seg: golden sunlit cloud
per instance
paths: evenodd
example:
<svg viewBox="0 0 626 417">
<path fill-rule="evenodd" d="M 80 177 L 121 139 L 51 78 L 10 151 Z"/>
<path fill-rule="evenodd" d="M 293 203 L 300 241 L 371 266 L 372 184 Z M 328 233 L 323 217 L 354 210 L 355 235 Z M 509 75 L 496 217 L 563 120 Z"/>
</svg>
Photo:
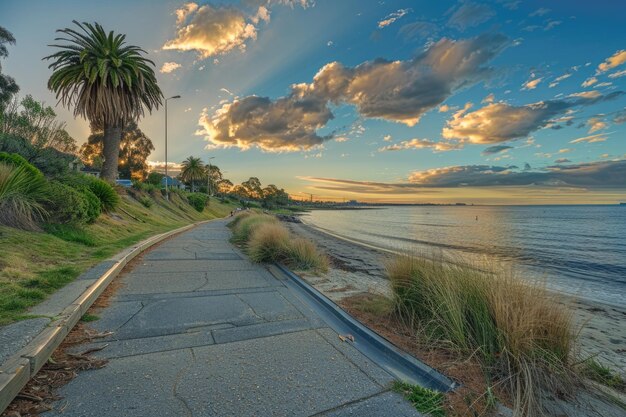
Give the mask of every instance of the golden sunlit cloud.
<svg viewBox="0 0 626 417">
<path fill-rule="evenodd" d="M 523 90 L 532 90 L 536 88 L 537 86 L 543 79 L 542 77 L 538 77 L 540 78 L 535 78 L 527 81 L 527 82 L 523 84 L 522 89 Z"/>
<path fill-rule="evenodd" d="M 378 27 L 380 28 L 384 28 L 390 25 L 407 14 L 412 10 L 410 9 L 399 9 L 399 10 L 386 16 L 384 19 L 378 22 Z"/>
<path fill-rule="evenodd" d="M 163 49 L 169 50 L 196 51 L 203 58 L 226 53 L 234 49 L 245 50 L 246 42 L 257 37 L 256 28 L 251 22 L 251 18 L 246 16 L 241 10 L 228 6 L 214 6 L 210 4 L 199 6 L 195 3 L 189 3 L 176 11 L 177 19 L 177 29 L 175 38 L 165 43 Z"/>
<path fill-rule="evenodd" d="M 378 149 L 379 152 L 392 151 L 404 150 L 411 149 L 422 149 L 429 148 L 433 150 L 433 152 L 441 152 L 462 149 L 463 145 L 458 143 L 442 142 L 437 142 L 426 139 L 421 139 L 415 138 L 407 141 L 403 141 L 399 143 L 382 147 Z"/>
<path fill-rule="evenodd" d="M 162 66 L 160 70 L 161 73 L 170 73 L 181 67 L 181 65 L 175 62 L 165 62 Z"/>
<path fill-rule="evenodd" d="M 596 74 L 600 74 L 623 64 L 626 63 L 626 50 L 620 50 L 615 52 L 612 56 L 608 58 L 598 66 Z"/>
<path fill-rule="evenodd" d="M 607 140 L 608 136 L 611 132 L 606 133 L 598 134 L 579 138 L 574 140 L 570 141 L 571 144 L 585 142 L 590 143 L 603 142 Z"/>
<path fill-rule="evenodd" d="M 472 112 L 467 112 L 471 106 L 467 105 L 461 110 L 455 113 L 442 130 L 442 135 L 445 139 L 465 141 L 476 144 L 493 144 L 526 137 L 532 132 L 563 120 L 564 118 L 553 119 L 577 106 L 587 106 L 601 101 L 612 100 L 624 94 L 620 91 L 608 94 L 604 96 L 596 90 L 569 95 L 569 100 L 550 100 L 519 106 L 515 106 L 505 103 L 494 103 Z"/>
</svg>

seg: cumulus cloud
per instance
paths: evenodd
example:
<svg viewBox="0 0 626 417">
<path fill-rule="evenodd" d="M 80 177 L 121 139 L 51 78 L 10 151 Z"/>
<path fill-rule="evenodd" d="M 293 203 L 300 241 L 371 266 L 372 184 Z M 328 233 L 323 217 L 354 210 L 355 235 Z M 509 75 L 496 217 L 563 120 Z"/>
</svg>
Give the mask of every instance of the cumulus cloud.
<svg viewBox="0 0 626 417">
<path fill-rule="evenodd" d="M 614 115 L 613 122 L 616 124 L 621 124 L 626 123 L 626 109 L 619 111 Z"/>
<path fill-rule="evenodd" d="M 383 137 L 383 141 L 388 142 L 392 141 L 392 136 L 390 135 L 386 135 Z"/>
<path fill-rule="evenodd" d="M 549 166 L 542 170 L 520 170 L 515 166 L 500 166 L 478 165 L 455 166 L 412 172 L 408 181 L 422 187 L 438 187 L 442 188 L 453 187 L 518 186 L 538 185 L 553 186 L 595 187 L 599 188 L 626 187 L 626 159 L 616 161 L 599 161 L 587 163 Z"/>
<path fill-rule="evenodd" d="M 442 152 L 461 149 L 462 145 L 458 143 L 452 143 L 443 141 L 437 142 L 426 139 L 415 138 L 410 140 L 379 148 L 379 152 L 404 150 L 411 149 L 422 149 L 429 148 L 433 150 L 433 152 Z"/>
<path fill-rule="evenodd" d="M 553 161 L 557 164 L 569 163 L 572 161 L 566 158 L 560 158 Z"/>
<path fill-rule="evenodd" d="M 455 28 L 461 31 L 465 31 L 468 28 L 476 26 L 487 21 L 492 18 L 495 14 L 491 8 L 485 4 L 481 4 L 470 2 L 462 2 L 460 5 L 451 9 L 446 13 L 451 14 L 448 21 L 448 26 Z"/>
<path fill-rule="evenodd" d="M 596 74 L 600 74 L 607 71 L 617 67 L 625 63 L 626 63 L 626 49 L 620 50 L 616 52 L 610 57 L 600 64 L 599 65 L 596 71 Z"/>
<path fill-rule="evenodd" d="M 249 12 L 244 8 L 227 5 L 198 4 L 193 2 L 188 3 L 176 10 L 176 32 L 175 37 L 164 44 L 163 49 L 168 50 L 195 51 L 202 58 L 225 54 L 233 50 L 245 50 L 248 42 L 256 39 L 258 30 L 257 26 L 261 21 L 268 22 L 270 18 L 270 6 L 276 4 L 292 6 L 299 5 L 305 8 L 314 3 L 308 0 L 248 0 L 243 3 L 254 10 Z"/>
<path fill-rule="evenodd" d="M 483 65 L 505 47 L 506 39 L 503 35 L 489 34 L 465 40 L 455 41 L 443 39 L 433 45 L 426 51 L 409 61 L 391 61 L 381 60 L 369 61 L 355 67 L 346 67 L 336 61 L 326 65 L 315 75 L 312 83 L 293 84 L 289 96 L 275 100 L 253 96 L 226 103 L 211 116 L 206 110 L 201 117 L 199 135 L 204 135 L 212 146 L 235 146 L 245 150 L 255 145 L 264 150 L 291 151 L 308 149 L 332 138 L 332 134 L 321 137 L 315 132 L 334 117 L 327 105 L 344 103 L 355 105 L 361 117 L 379 118 L 414 126 L 425 112 L 437 107 L 456 90 L 473 84 L 491 75 L 493 70 Z"/>
<path fill-rule="evenodd" d="M 440 40 L 419 56 L 409 61 L 388 61 L 380 59 L 366 62 L 354 68 L 345 67 L 337 62 L 329 63 L 319 71 L 311 84 L 296 87 L 308 90 L 310 94 L 320 95 L 334 102 L 343 102 L 355 105 L 362 116 L 373 118 L 380 118 L 403 123 L 409 126 L 414 126 L 425 112 L 438 106 L 457 89 L 476 83 L 492 74 L 492 70 L 484 65 L 506 46 L 506 37 L 496 34 L 488 34 L 464 40 L 456 41 L 445 39 Z"/>
<path fill-rule="evenodd" d="M 495 100 L 495 96 L 493 93 L 489 93 L 481 102 L 482 103 L 493 103 Z"/>
<path fill-rule="evenodd" d="M 187 51 L 192 50 L 197 51 L 202 58 L 206 58 L 216 55 L 224 54 L 234 49 L 244 50 L 249 39 L 256 39 L 257 30 L 250 18 L 241 10 L 231 6 L 216 6 L 209 4 L 199 6 L 194 3 L 190 3 L 177 11 L 177 29 L 175 38 L 166 42 L 162 49 L 170 49 Z"/>
<path fill-rule="evenodd" d="M 486 144 L 499 143 L 528 136 L 532 132 L 547 126 L 554 122 L 553 118 L 576 106 L 583 106 L 616 98 L 624 93 L 616 92 L 603 96 L 599 94 L 586 94 L 591 92 L 572 94 L 568 100 L 549 100 L 521 106 L 515 106 L 504 103 L 494 103 L 472 112 L 468 112 L 469 106 L 455 113 L 442 130 L 442 136 L 447 139 L 453 139 L 478 144 Z"/>
<path fill-rule="evenodd" d="M 165 62 L 162 66 L 160 70 L 161 73 L 170 73 L 181 67 L 182 66 L 178 63 L 174 62 Z"/>
<path fill-rule="evenodd" d="M 380 28 L 384 28 L 392 24 L 399 19 L 411 12 L 411 9 L 407 8 L 405 9 L 400 9 L 388 15 L 382 20 L 378 22 L 378 27 Z"/>
<path fill-rule="evenodd" d="M 502 145 L 494 145 L 496 146 L 491 146 L 486 148 L 482 151 L 482 155 L 486 156 L 489 155 L 497 154 L 502 152 L 506 152 L 511 149 L 513 149 L 513 147 L 512 146 Z"/>
<path fill-rule="evenodd" d="M 212 115 L 206 110 L 202 112 L 199 122 L 200 128 L 196 133 L 205 137 L 211 147 L 237 147 L 243 150 L 255 147 L 267 152 L 303 151 L 318 147 L 328 140 L 332 139 L 332 135 L 321 136 L 316 133 L 318 129 L 326 125 L 333 116 L 325 100 L 317 100 L 313 98 L 293 94 L 273 101 L 265 97 L 251 96 L 225 104 Z"/>
</svg>

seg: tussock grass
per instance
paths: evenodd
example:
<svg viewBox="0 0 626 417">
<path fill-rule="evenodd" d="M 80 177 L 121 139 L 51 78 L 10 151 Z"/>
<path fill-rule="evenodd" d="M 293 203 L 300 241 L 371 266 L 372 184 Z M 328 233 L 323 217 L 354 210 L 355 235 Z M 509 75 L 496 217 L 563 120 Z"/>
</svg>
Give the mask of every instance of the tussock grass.
<svg viewBox="0 0 626 417">
<path fill-rule="evenodd" d="M 229 224 L 233 232 L 232 242 L 243 246 L 253 262 L 283 262 L 294 269 L 303 270 L 313 270 L 319 272 L 327 272 L 329 264 L 328 258 L 311 242 L 305 239 L 293 238 L 285 226 L 281 224 L 274 216 L 249 212 L 244 212 L 237 215 Z"/>
<path fill-rule="evenodd" d="M 324 273 L 328 271 L 329 267 L 329 261 L 327 256 L 326 256 L 318 250 L 314 243 L 309 240 L 301 238 L 297 238 L 290 241 L 288 246 L 286 255 L 295 269 L 306 270 L 315 270 Z"/>
<path fill-rule="evenodd" d="M 0 161 L 0 224 L 27 230 L 40 230 L 38 224 L 49 215 L 43 205 L 48 199 L 45 180 L 41 174 L 36 175 L 26 166 L 15 166 Z"/>
<path fill-rule="evenodd" d="M 476 355 L 492 379 L 511 395 L 515 416 L 537 416 L 543 413 L 542 399 L 548 394 L 559 396 L 572 392 L 577 380 L 573 357 L 574 333 L 572 314 L 542 284 L 526 282 L 512 273 L 487 263 L 476 265 L 451 261 L 441 256 L 398 255 L 386 265 L 393 292 L 395 312 L 429 342 L 466 357 Z"/>
<path fill-rule="evenodd" d="M 250 235 L 250 238 L 247 244 L 247 251 L 249 256 L 253 261 L 258 263 L 279 261 L 285 258 L 289 250 L 290 240 L 289 232 L 281 225 L 276 222 L 270 221 L 266 222 L 261 222 Z"/>
</svg>

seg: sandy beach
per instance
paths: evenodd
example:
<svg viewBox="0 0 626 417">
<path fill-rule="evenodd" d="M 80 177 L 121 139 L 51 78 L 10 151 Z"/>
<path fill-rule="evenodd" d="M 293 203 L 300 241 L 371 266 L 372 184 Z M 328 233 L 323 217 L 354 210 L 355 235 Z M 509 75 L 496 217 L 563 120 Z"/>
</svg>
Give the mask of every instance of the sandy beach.
<svg viewBox="0 0 626 417">
<path fill-rule="evenodd" d="M 327 253 L 331 260 L 331 266 L 328 273 L 322 276 L 304 276 L 304 278 L 336 303 L 350 296 L 366 293 L 390 295 L 388 281 L 385 277 L 384 264 L 393 254 L 370 247 L 342 239 L 303 223 L 285 223 L 293 233 L 312 240 Z M 616 371 L 626 377 L 626 308 L 603 304 L 582 298 L 564 297 L 564 302 L 571 306 L 577 328 L 581 328 L 579 338 L 583 358 L 593 356 Z"/>
</svg>

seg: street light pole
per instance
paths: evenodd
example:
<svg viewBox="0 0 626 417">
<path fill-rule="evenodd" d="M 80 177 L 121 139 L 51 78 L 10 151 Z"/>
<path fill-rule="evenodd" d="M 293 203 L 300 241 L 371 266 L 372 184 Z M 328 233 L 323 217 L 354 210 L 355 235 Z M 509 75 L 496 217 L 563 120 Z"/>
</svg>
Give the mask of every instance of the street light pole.
<svg viewBox="0 0 626 417">
<path fill-rule="evenodd" d="M 207 182 L 207 190 L 209 197 L 212 195 L 211 190 L 212 192 L 211 185 L 211 160 L 215 158 L 216 157 L 209 157 L 208 159 L 208 163 Z"/>
<path fill-rule="evenodd" d="M 167 102 L 171 99 L 177 99 L 181 97 L 180 95 L 176 95 L 165 99 L 165 184 L 166 200 L 170 201 L 169 200 L 169 192 L 168 185 L 169 181 L 168 172 L 168 155 L 167 151 L 168 149 L 167 144 L 168 122 Z"/>
</svg>

